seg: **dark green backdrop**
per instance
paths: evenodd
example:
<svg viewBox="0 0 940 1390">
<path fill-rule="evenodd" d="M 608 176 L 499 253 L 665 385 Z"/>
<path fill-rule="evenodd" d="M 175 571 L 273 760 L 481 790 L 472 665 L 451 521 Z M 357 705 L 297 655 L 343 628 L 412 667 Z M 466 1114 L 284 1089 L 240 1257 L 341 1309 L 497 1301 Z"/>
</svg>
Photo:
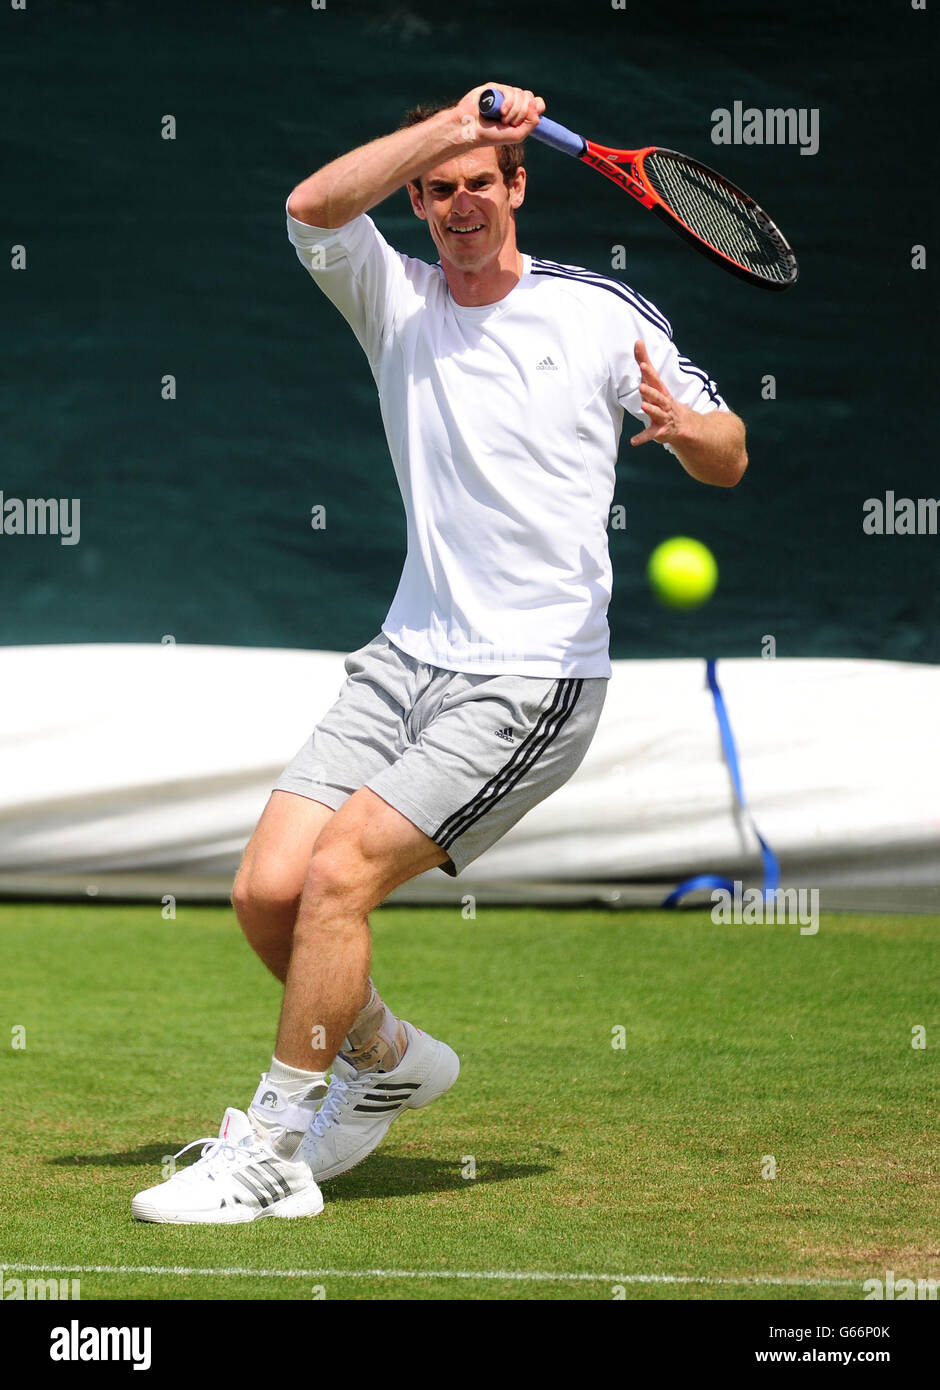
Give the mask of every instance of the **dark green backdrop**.
<svg viewBox="0 0 940 1390">
<path fill-rule="evenodd" d="M 930 242 L 929 203 L 936 185 L 930 83 L 936 62 L 934 14 L 902 1 L 766 5 L 734 0 L 705 4 L 526 3 L 330 0 L 321 12 L 306 4 L 30 3 L 3 13 L 3 240 L 27 246 L 27 270 L 2 272 L 6 300 L 0 488 L 7 496 L 81 498 L 81 543 L 0 535 L 0 642 L 160 641 L 352 649 L 374 635 L 398 580 L 404 540 L 402 515 L 367 365 L 349 331 L 302 271 L 285 236 L 283 206 L 292 185 L 335 154 L 393 128 L 408 104 L 502 77 L 540 91 L 556 119 L 606 143 L 671 145 L 715 164 L 766 204 L 799 251 L 803 278 L 790 294 L 768 295 L 722 275 L 587 168 L 531 147 L 522 249 L 610 273 L 612 245 L 627 246 L 626 278 L 670 316 L 680 348 L 709 371 L 749 426 L 751 469 L 735 491 L 697 486 L 659 447 L 621 451 L 616 502 L 626 507 L 627 529 L 611 533 L 616 579 L 611 615 L 615 656 L 759 655 L 763 634 L 775 635 L 778 653 L 940 660 L 935 601 L 940 537 L 863 536 L 862 503 L 870 496 L 938 496 L 934 272 L 911 270 L 911 245 Z M 660 538 L 685 532 L 711 543 L 722 571 L 718 596 L 696 616 L 665 615 L 648 596 L 644 561 Z M 711 110 L 733 104 L 819 108 L 821 151 L 809 158 L 793 147 L 711 145 Z M 400 193 L 374 215 L 400 250 L 437 259 Z M 178 399 L 161 400 L 163 374 L 176 376 Z M 761 400 L 763 375 L 776 376 L 777 400 Z M 326 506 L 326 530 L 309 528 L 313 505 Z M 161 139 L 163 115 L 176 117 L 177 139 Z"/>
</svg>

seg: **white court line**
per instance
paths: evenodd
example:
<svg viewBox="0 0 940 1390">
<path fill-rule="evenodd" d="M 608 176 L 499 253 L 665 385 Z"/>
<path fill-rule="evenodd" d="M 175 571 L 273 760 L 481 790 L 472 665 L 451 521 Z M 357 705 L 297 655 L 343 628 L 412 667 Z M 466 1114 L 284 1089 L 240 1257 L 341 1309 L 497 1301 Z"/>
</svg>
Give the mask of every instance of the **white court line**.
<svg viewBox="0 0 940 1390">
<path fill-rule="evenodd" d="M 861 1288 L 862 1280 L 803 1277 L 748 1276 L 736 1277 L 684 1276 L 660 1274 L 607 1274 L 529 1271 L 481 1271 L 370 1269 L 259 1269 L 242 1267 L 218 1268 L 101 1265 L 95 1266 L 7 1264 L 0 1261 L 0 1275 L 6 1272 L 92 1274 L 121 1274 L 275 1278 L 365 1278 L 482 1280 L 536 1282 L 592 1282 L 618 1284 L 654 1284 L 739 1286 L 834 1287 Z"/>
</svg>

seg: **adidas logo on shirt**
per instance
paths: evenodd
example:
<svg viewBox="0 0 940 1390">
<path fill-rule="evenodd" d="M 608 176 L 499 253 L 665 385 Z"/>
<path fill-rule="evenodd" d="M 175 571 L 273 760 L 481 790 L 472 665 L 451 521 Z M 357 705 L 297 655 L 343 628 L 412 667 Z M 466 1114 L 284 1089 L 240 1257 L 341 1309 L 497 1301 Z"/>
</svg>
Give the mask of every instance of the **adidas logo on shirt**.
<svg viewBox="0 0 940 1390">
<path fill-rule="evenodd" d="M 550 356 L 547 356 L 537 364 L 536 370 L 541 371 L 556 371 L 559 369 Z"/>
<path fill-rule="evenodd" d="M 496 730 L 496 736 L 507 742 L 514 742 L 514 734 L 512 728 L 507 727 Z"/>
</svg>

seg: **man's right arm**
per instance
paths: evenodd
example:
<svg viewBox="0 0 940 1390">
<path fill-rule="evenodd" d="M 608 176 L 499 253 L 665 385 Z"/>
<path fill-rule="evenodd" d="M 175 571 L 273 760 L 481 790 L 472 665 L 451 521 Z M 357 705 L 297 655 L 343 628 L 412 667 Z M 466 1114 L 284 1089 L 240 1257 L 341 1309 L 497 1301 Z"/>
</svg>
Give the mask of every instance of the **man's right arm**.
<svg viewBox="0 0 940 1390">
<path fill-rule="evenodd" d="M 457 105 L 418 124 L 387 135 L 334 160 L 296 186 L 288 202 L 288 212 L 297 220 L 315 227 L 334 229 L 344 226 L 411 181 L 421 177 L 427 170 L 480 146 L 519 143 L 535 128 L 545 103 L 528 91 L 497 83 L 487 83 L 473 89 Z M 481 121 L 478 108 L 479 94 L 489 86 L 498 87 L 504 98 L 499 123 Z"/>
</svg>

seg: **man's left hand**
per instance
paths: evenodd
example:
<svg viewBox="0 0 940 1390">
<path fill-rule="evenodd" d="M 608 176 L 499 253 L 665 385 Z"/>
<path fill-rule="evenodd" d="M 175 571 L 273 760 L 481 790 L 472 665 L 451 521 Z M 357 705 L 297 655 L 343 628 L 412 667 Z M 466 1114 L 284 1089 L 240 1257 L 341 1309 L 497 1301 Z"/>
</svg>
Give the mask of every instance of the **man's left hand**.
<svg viewBox="0 0 940 1390">
<path fill-rule="evenodd" d="M 631 445 L 639 445 L 653 440 L 663 443 L 674 443 L 679 441 L 683 418 L 689 408 L 675 401 L 653 367 L 644 343 L 640 340 L 635 345 L 634 354 L 641 371 L 640 393 L 643 411 L 650 419 L 650 424 L 641 432 L 631 437 Z"/>
<path fill-rule="evenodd" d="M 674 399 L 654 369 L 643 340 L 635 343 L 634 354 L 641 371 L 640 392 L 643 413 L 651 420 L 646 428 L 631 437 L 631 445 L 640 445 L 653 440 L 672 448 L 686 472 L 700 482 L 725 487 L 734 487 L 744 474 L 748 462 L 745 441 L 745 427 L 740 418 L 727 410 L 717 410 L 700 413 Z"/>
</svg>

